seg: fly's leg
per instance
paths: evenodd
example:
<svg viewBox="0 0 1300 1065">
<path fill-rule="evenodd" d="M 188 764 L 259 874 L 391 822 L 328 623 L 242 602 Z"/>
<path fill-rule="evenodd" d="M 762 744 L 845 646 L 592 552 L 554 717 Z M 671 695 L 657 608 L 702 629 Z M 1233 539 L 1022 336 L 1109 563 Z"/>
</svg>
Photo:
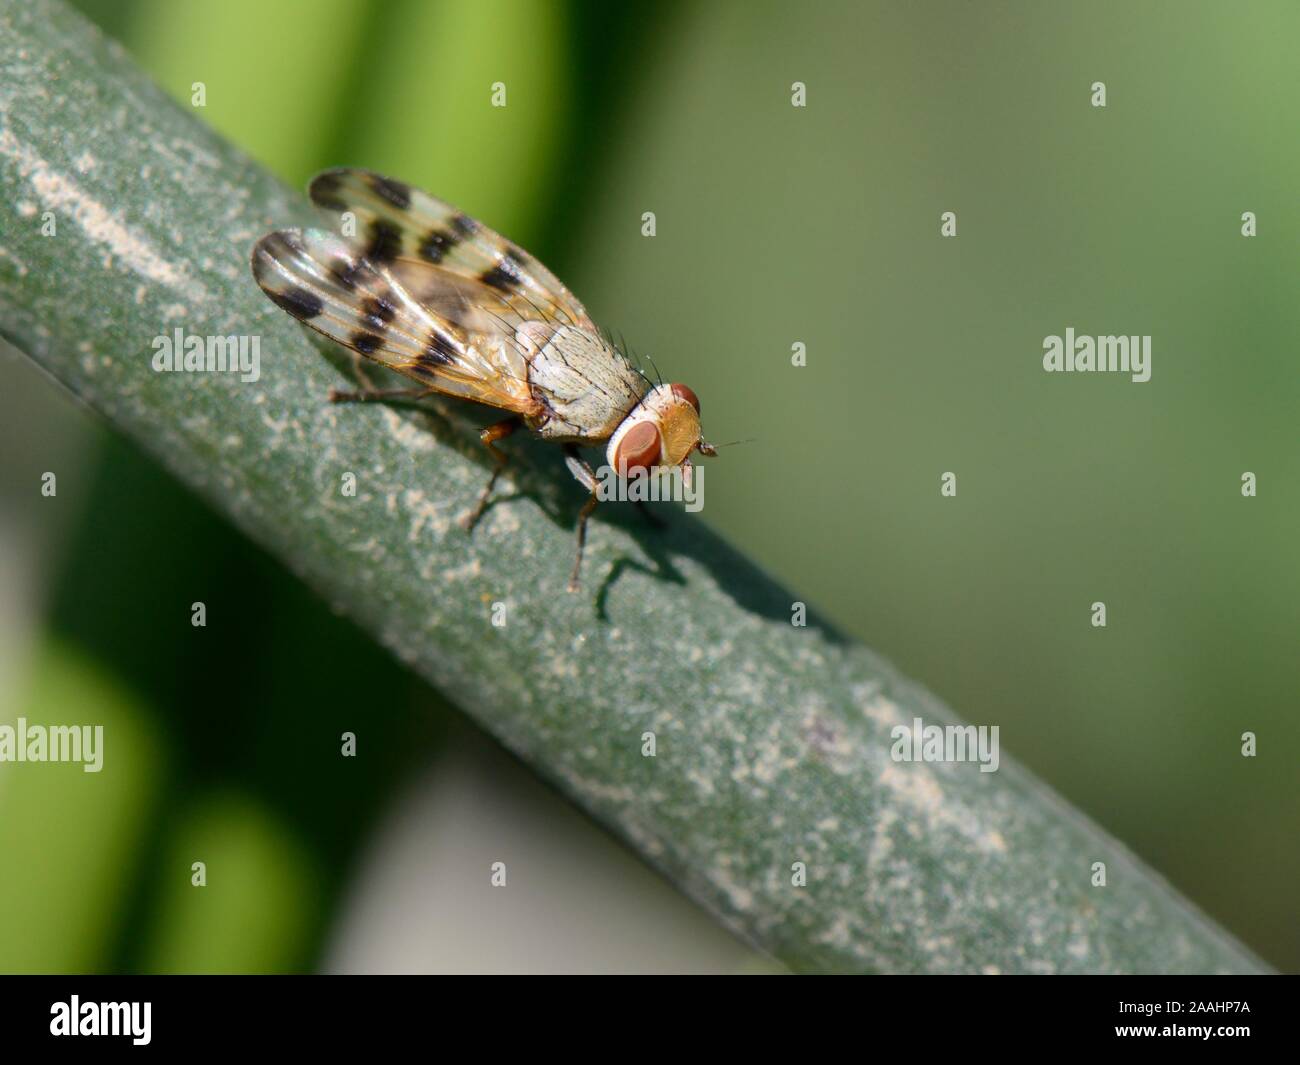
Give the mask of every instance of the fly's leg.
<svg viewBox="0 0 1300 1065">
<path fill-rule="evenodd" d="M 466 530 L 472 530 L 486 508 L 492 491 L 498 478 L 509 462 L 509 455 L 495 447 L 496 442 L 509 436 L 519 428 L 521 421 L 516 415 L 484 428 L 480 433 L 480 440 L 492 455 L 497 464 L 473 511 L 463 519 L 462 524 Z"/>
<path fill-rule="evenodd" d="M 328 395 L 329 402 L 334 403 L 386 402 L 394 400 L 411 400 L 420 399 L 436 394 L 434 389 L 375 389 L 367 388 L 353 391 L 331 389 Z"/>
<path fill-rule="evenodd" d="M 577 593 L 580 589 L 580 583 L 579 578 L 585 541 L 588 518 L 597 505 L 598 497 L 594 491 L 579 512 L 577 524 L 577 548 L 574 566 L 567 589 L 569 593 Z"/>
<path fill-rule="evenodd" d="M 592 492 L 579 513 L 577 523 L 577 547 L 575 561 L 567 591 L 576 594 L 580 589 L 579 578 L 586 535 L 586 530 L 588 519 L 598 503 L 597 480 L 595 473 L 590 464 L 581 458 L 575 446 L 567 445 L 565 449 L 567 466 L 576 479 Z"/>
</svg>

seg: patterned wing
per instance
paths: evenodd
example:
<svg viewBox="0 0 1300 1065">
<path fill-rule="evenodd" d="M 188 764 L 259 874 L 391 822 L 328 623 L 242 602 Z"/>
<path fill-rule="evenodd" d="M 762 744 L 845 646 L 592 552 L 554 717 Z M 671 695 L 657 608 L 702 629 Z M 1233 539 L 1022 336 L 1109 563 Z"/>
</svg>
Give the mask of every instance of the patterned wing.
<svg viewBox="0 0 1300 1065">
<path fill-rule="evenodd" d="M 415 261 L 400 269 L 362 257 L 354 245 L 327 231 L 289 229 L 268 234 L 254 247 L 251 266 L 256 280 L 268 297 L 288 313 L 326 336 L 437 391 L 523 414 L 537 414 L 538 405 L 528 384 L 527 367 L 521 347 L 505 329 L 470 330 L 466 325 L 477 324 L 476 295 L 468 286 L 462 291 L 436 282 L 437 266 Z"/>
<path fill-rule="evenodd" d="M 355 219 L 355 237 L 347 238 L 359 255 L 376 266 L 389 265 L 398 275 L 416 274 L 435 287 L 422 295 L 435 301 L 443 297 L 459 307 L 480 307 L 483 313 L 466 324 L 473 331 L 495 329 L 512 334 L 521 323 L 535 320 L 551 326 L 572 326 L 593 333 L 598 331 L 583 306 L 555 276 L 535 258 L 480 223 L 433 196 L 405 184 L 365 170 L 342 168 L 323 172 L 312 181 L 308 191 L 314 203 L 329 210 L 350 213 Z M 439 288 L 440 282 L 451 291 L 445 297 Z"/>
</svg>

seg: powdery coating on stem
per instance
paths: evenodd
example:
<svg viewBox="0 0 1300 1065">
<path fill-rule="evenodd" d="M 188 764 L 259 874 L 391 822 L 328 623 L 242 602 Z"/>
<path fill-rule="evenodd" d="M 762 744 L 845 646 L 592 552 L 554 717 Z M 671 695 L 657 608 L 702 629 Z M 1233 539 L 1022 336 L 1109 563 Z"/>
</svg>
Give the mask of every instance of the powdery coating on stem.
<svg viewBox="0 0 1300 1065">
<path fill-rule="evenodd" d="M 790 625 L 791 595 L 692 519 L 676 513 L 663 533 L 615 515 L 592 525 L 583 595 L 565 595 L 578 491 L 546 448 L 529 448 L 471 538 L 453 520 L 471 505 L 488 472 L 474 439 L 455 419 L 364 408 L 341 410 L 324 402 L 329 389 L 347 383 L 298 326 L 265 300 L 246 269 L 250 245 L 269 229 L 315 222 L 305 203 L 171 102 L 79 17 L 54 0 L 0 0 L 0 330 L 214 504 L 734 930 L 797 970 L 1054 972 L 1255 971 L 1263 966 L 1115 842 L 1004 756 L 998 773 L 980 774 L 977 764 L 896 764 L 889 755 L 893 725 L 956 723 L 947 707 L 823 624 Z M 151 341 L 177 324 L 197 335 L 261 334 L 262 376 L 255 385 L 230 374 L 153 373 Z M 59 235 L 42 237 L 39 213 L 54 211 Z M 491 603 L 507 604 L 507 626 L 491 626 Z M 1091 866 L 1106 862 L 1108 887 L 1092 887 Z M 339 493 L 342 473 L 357 474 L 355 498 Z M 642 733 L 656 734 L 656 757 L 642 757 Z M 807 886 L 792 885 L 793 863 L 807 866 Z"/>
<path fill-rule="evenodd" d="M 138 234 L 127 227 L 103 204 L 86 195 L 69 175 L 53 171 L 34 151 L 20 142 L 8 128 L 0 128 L 0 154 L 22 179 L 29 183 L 43 209 L 72 220 L 90 241 L 103 246 L 110 255 L 116 257 L 144 277 L 191 299 L 202 300 L 208 297 L 202 286 L 185 276 L 172 261 L 165 259 Z M 77 169 L 88 169 L 84 157 L 77 161 Z"/>
</svg>

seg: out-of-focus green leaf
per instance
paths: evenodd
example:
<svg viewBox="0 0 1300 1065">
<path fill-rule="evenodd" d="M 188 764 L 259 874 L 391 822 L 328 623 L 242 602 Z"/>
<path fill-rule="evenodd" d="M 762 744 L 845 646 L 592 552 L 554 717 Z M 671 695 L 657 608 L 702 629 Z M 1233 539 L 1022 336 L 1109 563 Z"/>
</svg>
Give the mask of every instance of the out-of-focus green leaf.
<svg viewBox="0 0 1300 1065">
<path fill-rule="evenodd" d="M 0 762 L 0 972 L 91 972 L 103 967 L 137 870 L 135 863 L 159 788 L 160 754 L 148 716 L 133 695 L 120 689 L 115 681 L 60 642 L 50 640 L 35 658 L 26 695 L 0 716 L 0 725 L 16 728 L 20 717 L 31 726 L 89 726 L 102 728 L 101 769 L 89 772 L 74 762 Z"/>
<path fill-rule="evenodd" d="M 552 177 L 565 141 L 574 60 L 566 51 L 567 6 L 530 0 L 506 0 L 490 3 L 409 3 L 382 13 L 376 51 L 345 110 L 339 162 L 365 166 L 418 185 L 474 215 L 519 242 L 527 241 L 536 228 L 535 213 L 552 191 Z M 506 107 L 493 106 L 493 85 L 503 83 Z"/>
<path fill-rule="evenodd" d="M 205 105 L 194 108 L 204 121 L 229 136 L 235 129 L 244 148 L 285 179 L 301 183 L 316 169 L 323 150 L 334 134 L 336 117 L 344 107 L 353 61 L 359 58 L 372 6 L 361 0 L 141 0 L 130 29 L 131 48 L 162 87 L 186 107 L 192 107 L 196 83 L 202 83 Z M 229 61 L 237 53 L 241 58 L 237 65 Z"/>
<path fill-rule="evenodd" d="M 140 961 L 143 971 L 165 973 L 272 973 L 298 968 L 319 906 L 318 878 L 297 840 L 260 805 L 237 795 L 217 795 L 205 797 L 179 821 L 163 866 L 169 876 L 159 894 L 156 924 Z M 205 882 L 201 887 L 192 881 L 200 871 Z M 193 870 L 195 862 L 204 864 L 201 871 Z"/>
</svg>

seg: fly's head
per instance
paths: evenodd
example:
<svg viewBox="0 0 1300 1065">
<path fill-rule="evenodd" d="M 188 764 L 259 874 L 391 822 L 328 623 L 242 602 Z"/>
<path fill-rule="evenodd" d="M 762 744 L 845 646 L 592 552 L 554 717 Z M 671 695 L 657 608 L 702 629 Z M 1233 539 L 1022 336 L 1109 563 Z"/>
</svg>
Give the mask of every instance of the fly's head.
<svg viewBox="0 0 1300 1065">
<path fill-rule="evenodd" d="M 688 480 L 691 472 L 690 453 L 695 450 L 706 456 L 716 455 L 716 449 L 702 439 L 700 424 L 700 402 L 692 389 L 682 384 L 664 384 L 651 389 L 618 428 L 610 439 L 606 455 L 610 464 L 623 478 L 657 466 L 680 466 Z"/>
</svg>

